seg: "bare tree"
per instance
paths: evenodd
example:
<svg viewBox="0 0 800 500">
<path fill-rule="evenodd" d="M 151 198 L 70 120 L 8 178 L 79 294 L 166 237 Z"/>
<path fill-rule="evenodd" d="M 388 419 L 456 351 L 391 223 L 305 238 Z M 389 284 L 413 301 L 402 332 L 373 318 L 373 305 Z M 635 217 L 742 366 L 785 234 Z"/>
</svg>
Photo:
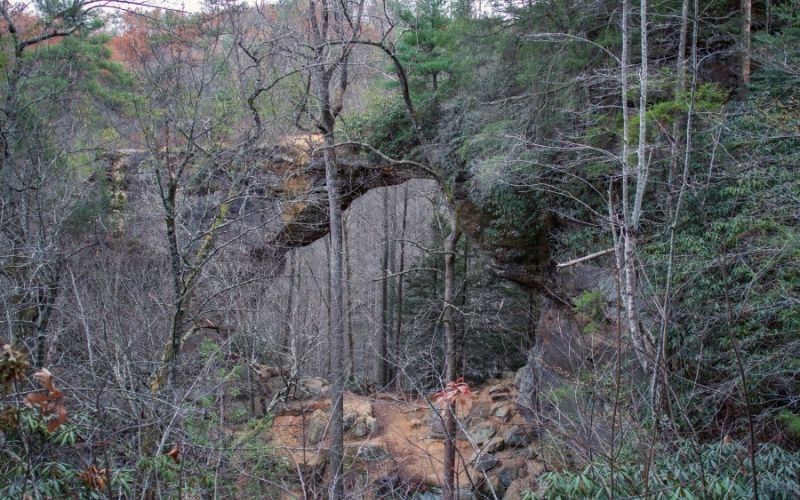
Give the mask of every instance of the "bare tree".
<svg viewBox="0 0 800 500">
<path fill-rule="evenodd" d="M 445 332 L 445 383 L 451 382 L 456 379 L 457 346 L 456 319 L 455 315 L 456 305 L 456 277 L 455 265 L 457 245 L 461 235 L 454 209 L 451 209 L 451 229 L 444 241 L 444 290 L 442 316 L 442 321 Z M 455 468 L 456 448 L 455 444 L 457 430 L 456 407 L 450 403 L 444 413 L 445 440 L 444 471 L 444 488 L 445 498 L 449 500 L 457 498 L 455 480 Z"/>
</svg>

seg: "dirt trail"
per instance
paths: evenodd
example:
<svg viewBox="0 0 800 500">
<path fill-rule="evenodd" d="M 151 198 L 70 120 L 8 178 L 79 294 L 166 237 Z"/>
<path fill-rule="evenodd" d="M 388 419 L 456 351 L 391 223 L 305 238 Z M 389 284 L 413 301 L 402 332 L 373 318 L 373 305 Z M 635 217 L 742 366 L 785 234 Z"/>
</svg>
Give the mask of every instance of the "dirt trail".
<svg viewBox="0 0 800 500">
<path fill-rule="evenodd" d="M 397 466 L 405 477 L 418 478 L 422 483 L 433 486 L 440 486 L 443 480 L 443 468 L 444 440 L 430 437 L 430 431 L 426 419 L 430 410 L 426 405 L 381 399 L 373 401 L 373 408 L 387 448 Z M 473 451 L 467 440 L 457 440 L 457 449 L 468 461 Z M 459 484 L 468 484 L 467 472 L 458 464 Z"/>
</svg>

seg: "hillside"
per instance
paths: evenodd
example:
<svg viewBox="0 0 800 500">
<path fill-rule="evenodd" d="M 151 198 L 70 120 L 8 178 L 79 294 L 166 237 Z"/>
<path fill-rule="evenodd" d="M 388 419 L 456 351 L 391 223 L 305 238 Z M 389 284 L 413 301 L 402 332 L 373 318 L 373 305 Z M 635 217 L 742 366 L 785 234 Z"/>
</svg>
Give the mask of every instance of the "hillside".
<svg viewBox="0 0 800 500">
<path fill-rule="evenodd" d="M 41 0 L 0 6 L 0 498 L 281 498 L 514 499 L 551 498 L 787 499 L 800 497 L 800 7 L 798 0 L 722 2 L 623 0 L 398 0 L 205 1 L 191 12 L 169 6 L 84 0 Z"/>
</svg>

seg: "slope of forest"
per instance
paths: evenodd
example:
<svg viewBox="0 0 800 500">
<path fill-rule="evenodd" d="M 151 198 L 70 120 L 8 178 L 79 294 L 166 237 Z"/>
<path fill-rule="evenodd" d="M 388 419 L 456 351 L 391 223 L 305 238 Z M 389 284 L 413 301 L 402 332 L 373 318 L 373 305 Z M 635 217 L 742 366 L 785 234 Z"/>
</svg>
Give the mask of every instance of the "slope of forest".
<svg viewBox="0 0 800 500">
<path fill-rule="evenodd" d="M 208 0 L 195 12 L 92 0 L 35 0 L 31 5 L 2 0 L 0 12 L 0 498 L 799 498 L 800 481 L 800 3 L 796 0 L 723 2 L 623 0 L 396 0 L 285 0 L 257 3 Z"/>
</svg>

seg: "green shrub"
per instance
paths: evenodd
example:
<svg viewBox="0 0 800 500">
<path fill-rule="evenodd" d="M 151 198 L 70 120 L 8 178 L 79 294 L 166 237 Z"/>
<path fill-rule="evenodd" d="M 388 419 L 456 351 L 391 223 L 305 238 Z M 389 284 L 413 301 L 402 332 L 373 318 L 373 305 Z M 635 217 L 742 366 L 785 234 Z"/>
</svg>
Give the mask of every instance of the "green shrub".
<svg viewBox="0 0 800 500">
<path fill-rule="evenodd" d="M 541 477 L 541 498 L 556 499 L 603 499 L 617 497 L 639 497 L 673 499 L 726 499 L 747 498 L 752 496 L 752 470 L 747 449 L 738 443 L 717 443 L 698 446 L 684 441 L 676 450 L 660 450 L 648 472 L 644 464 L 620 463 L 612 470 L 607 462 L 591 464 L 579 472 L 548 472 Z M 792 499 L 800 496 L 800 453 L 792 453 L 772 445 L 763 445 L 756 456 L 758 474 L 759 498 L 782 499 Z"/>
<path fill-rule="evenodd" d="M 585 291 L 574 300 L 574 310 L 586 323 L 583 327 L 583 332 L 588 334 L 597 331 L 600 327 L 605 318 L 604 310 L 605 300 L 603 293 L 599 290 L 591 291 Z"/>
</svg>

